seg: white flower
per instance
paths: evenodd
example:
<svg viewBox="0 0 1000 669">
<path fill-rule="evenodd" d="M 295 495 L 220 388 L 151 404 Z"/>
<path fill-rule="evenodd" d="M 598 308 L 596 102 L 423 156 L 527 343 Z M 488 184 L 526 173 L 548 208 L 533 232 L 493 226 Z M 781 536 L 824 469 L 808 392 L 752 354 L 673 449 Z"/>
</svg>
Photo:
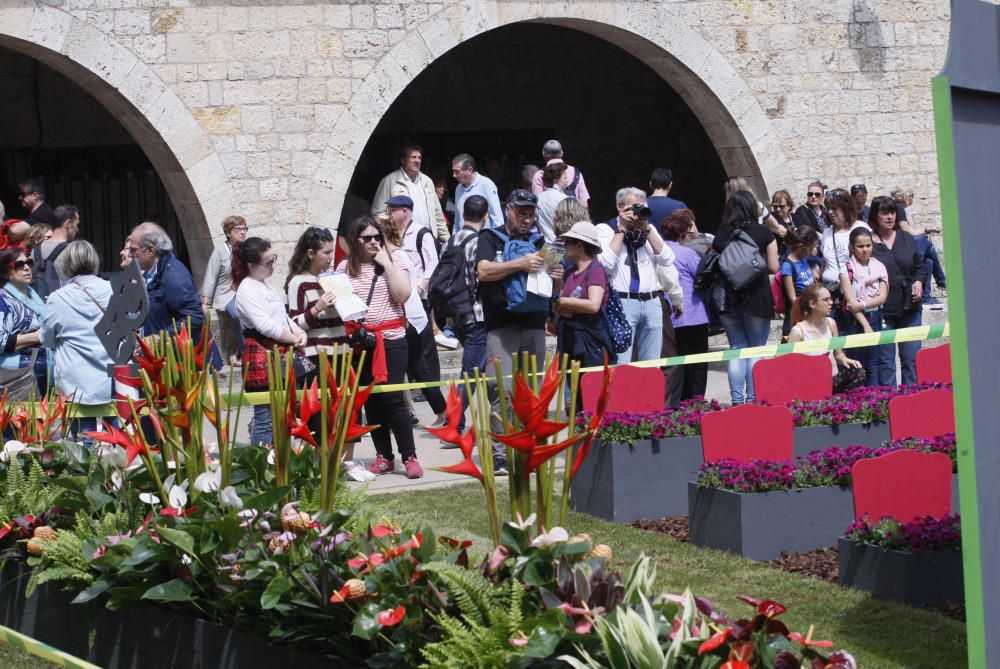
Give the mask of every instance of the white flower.
<svg viewBox="0 0 1000 669">
<path fill-rule="evenodd" d="M 267 458 L 267 462 L 270 466 L 275 464 L 275 452 L 273 449 L 269 449 L 268 455 Z"/>
<path fill-rule="evenodd" d="M 219 502 L 224 507 L 229 507 L 237 509 L 240 509 L 244 506 L 242 501 L 236 492 L 234 486 L 227 486 L 219 492 Z"/>
<path fill-rule="evenodd" d="M 249 527 L 256 519 L 260 513 L 255 509 L 247 509 L 245 510 L 238 511 L 237 516 L 241 522 L 241 526 L 245 528 Z"/>
<path fill-rule="evenodd" d="M 122 473 L 120 469 L 113 469 L 110 475 L 110 481 L 114 490 L 118 491 L 121 487 L 123 481 L 123 477 Z"/>
<path fill-rule="evenodd" d="M 199 475 L 195 480 L 193 485 L 194 489 L 203 492 L 218 491 L 221 486 L 221 471 L 218 470 L 214 471 L 207 471 Z"/>
<path fill-rule="evenodd" d="M 513 520 L 508 522 L 509 525 L 517 529 L 524 530 L 533 525 L 536 519 L 536 514 L 532 513 L 527 519 L 523 519 L 518 511 L 516 521 Z"/>
<path fill-rule="evenodd" d="M 127 456 L 125 449 L 118 445 L 114 444 L 102 444 L 98 449 L 97 453 L 100 464 L 106 467 L 122 468 L 126 466 Z"/>
<path fill-rule="evenodd" d="M 181 561 L 183 565 L 187 565 L 191 564 L 193 560 L 192 559 L 187 553 L 181 555 Z"/>
<path fill-rule="evenodd" d="M 169 501 L 169 505 L 174 508 L 181 509 L 185 507 L 188 501 L 188 495 L 183 487 L 174 485 L 176 486 L 171 487 L 168 494 Z"/>
<path fill-rule="evenodd" d="M 16 440 L 10 440 L 6 442 L 0 455 L 0 461 L 5 462 L 3 463 L 9 462 L 16 458 L 17 454 L 27 449 L 25 444 Z"/>
<path fill-rule="evenodd" d="M 152 505 L 156 505 L 160 504 L 160 500 L 158 496 L 152 493 L 144 492 L 146 493 L 140 493 L 139 496 L 140 501 Z"/>
<path fill-rule="evenodd" d="M 549 532 L 538 535 L 532 542 L 532 546 L 539 548 L 547 547 L 557 543 L 566 542 L 569 538 L 567 530 L 557 526 L 552 528 Z"/>
</svg>

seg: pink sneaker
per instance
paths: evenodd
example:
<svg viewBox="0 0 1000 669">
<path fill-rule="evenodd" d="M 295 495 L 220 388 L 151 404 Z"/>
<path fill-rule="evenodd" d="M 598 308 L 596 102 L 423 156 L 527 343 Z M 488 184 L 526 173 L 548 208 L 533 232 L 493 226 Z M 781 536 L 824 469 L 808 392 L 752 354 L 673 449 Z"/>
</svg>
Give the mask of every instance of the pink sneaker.
<svg viewBox="0 0 1000 669">
<path fill-rule="evenodd" d="M 394 461 L 388 460 L 381 455 L 378 455 L 374 462 L 367 467 L 368 471 L 376 475 L 380 475 L 392 472 L 395 468 Z"/>
<path fill-rule="evenodd" d="M 405 462 L 405 471 L 407 478 L 412 479 L 420 478 L 425 474 L 415 456 L 410 456 Z"/>
</svg>

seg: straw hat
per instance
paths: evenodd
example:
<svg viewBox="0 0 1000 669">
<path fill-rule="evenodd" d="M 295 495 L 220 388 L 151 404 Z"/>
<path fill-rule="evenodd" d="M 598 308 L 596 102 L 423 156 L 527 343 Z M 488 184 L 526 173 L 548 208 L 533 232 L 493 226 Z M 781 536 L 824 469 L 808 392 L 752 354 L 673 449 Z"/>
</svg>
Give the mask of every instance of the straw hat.
<svg viewBox="0 0 1000 669">
<path fill-rule="evenodd" d="M 572 226 L 569 231 L 560 235 L 560 239 L 575 239 L 593 247 L 600 251 L 601 247 L 597 229 L 595 225 L 589 221 L 579 221 Z"/>
</svg>

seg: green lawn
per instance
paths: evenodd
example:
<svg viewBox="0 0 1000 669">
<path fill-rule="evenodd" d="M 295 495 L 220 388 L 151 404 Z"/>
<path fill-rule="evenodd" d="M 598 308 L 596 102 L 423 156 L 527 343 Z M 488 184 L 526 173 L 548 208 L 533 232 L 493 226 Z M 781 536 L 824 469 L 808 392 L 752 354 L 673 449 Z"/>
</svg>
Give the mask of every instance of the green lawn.
<svg viewBox="0 0 1000 669">
<path fill-rule="evenodd" d="M 55 669 L 56 665 L 53 665 L 37 657 L 0 641 L 0 666 L 4 669 Z"/>
<path fill-rule="evenodd" d="M 863 669 L 955 669 L 967 666 L 965 624 L 929 611 L 874 600 L 863 593 L 806 577 L 791 574 L 725 553 L 678 542 L 668 537 L 574 513 L 569 520 L 569 533 L 586 532 L 598 542 L 610 545 L 615 551 L 614 564 L 623 571 L 643 553 L 652 557 L 657 569 L 657 587 L 678 594 L 686 586 L 728 612 L 738 615 L 749 608 L 733 598 L 742 593 L 759 599 L 772 598 L 790 608 L 782 619 L 794 630 L 805 632 L 810 624 L 816 625 L 816 638 L 829 639 L 853 653 Z M 432 525 L 438 533 L 476 541 L 475 545 L 489 551 L 489 528 L 480 485 L 476 483 L 429 490 L 373 496 L 371 500 L 386 515 L 410 524 L 421 522 Z"/>
</svg>

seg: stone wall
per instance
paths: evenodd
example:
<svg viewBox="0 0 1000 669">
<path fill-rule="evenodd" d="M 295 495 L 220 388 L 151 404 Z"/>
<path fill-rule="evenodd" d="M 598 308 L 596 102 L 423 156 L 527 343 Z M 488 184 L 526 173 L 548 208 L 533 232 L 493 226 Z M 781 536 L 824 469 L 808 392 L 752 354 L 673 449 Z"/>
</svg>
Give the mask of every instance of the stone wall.
<svg viewBox="0 0 1000 669">
<path fill-rule="evenodd" d="M 51 67 L 88 81 L 89 90 L 111 108 L 148 152 L 173 194 L 189 240 L 205 240 L 228 211 L 240 211 L 254 223 L 255 231 L 286 243 L 296 238 L 302 223 L 315 222 L 339 207 L 361 150 L 389 105 L 428 64 L 463 41 L 499 26 L 530 19 L 579 29 L 621 45 L 668 80 L 703 123 L 728 172 L 750 177 L 761 188 L 789 187 L 798 194 L 814 176 L 841 187 L 863 180 L 874 193 L 900 182 L 912 185 L 916 193 L 915 215 L 935 220 L 939 209 L 929 79 L 941 69 L 947 49 L 949 9 L 948 0 L 739 0 L 600 2 L 515 2 L 480 0 L 441 3 L 262 0 L 251 6 L 240 0 L 42 0 L 0 4 L 0 45 L 40 58 Z M 208 253 L 192 252 L 196 263 Z"/>
</svg>

